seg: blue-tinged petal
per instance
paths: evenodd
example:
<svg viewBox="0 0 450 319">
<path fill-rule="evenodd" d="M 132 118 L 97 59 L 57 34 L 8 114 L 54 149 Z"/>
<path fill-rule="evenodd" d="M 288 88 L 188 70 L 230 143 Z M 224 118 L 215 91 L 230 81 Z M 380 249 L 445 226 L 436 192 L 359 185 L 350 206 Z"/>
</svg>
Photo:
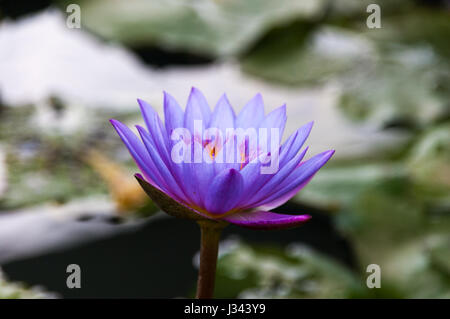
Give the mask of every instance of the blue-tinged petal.
<svg viewBox="0 0 450 319">
<path fill-rule="evenodd" d="M 208 191 L 213 180 L 215 176 L 214 164 L 203 161 L 202 163 L 190 163 L 190 168 L 192 171 L 192 178 L 194 191 L 198 193 L 199 202 L 198 203 L 199 206 L 204 206 L 204 204 L 208 195 Z"/>
<path fill-rule="evenodd" d="M 316 155 L 307 161 L 302 163 L 295 169 L 293 173 L 288 176 L 273 192 L 264 199 L 254 205 L 254 207 L 260 206 L 273 201 L 291 192 L 303 184 L 315 174 L 331 157 L 334 153 L 334 150 L 330 150 Z"/>
<path fill-rule="evenodd" d="M 249 162 L 241 171 L 244 181 L 244 192 L 247 196 L 242 197 L 238 205 L 240 207 L 245 207 L 252 201 L 254 197 L 261 188 L 272 178 L 274 174 L 262 174 L 261 170 L 263 165 L 259 159 L 254 162 Z"/>
<path fill-rule="evenodd" d="M 190 206 L 188 206 L 184 203 L 178 201 L 156 188 L 147 181 L 139 174 L 135 174 L 135 176 L 141 186 L 147 194 L 154 202 L 155 204 L 168 214 L 176 217 L 197 220 L 212 219 L 208 215 L 195 209 Z"/>
<path fill-rule="evenodd" d="M 249 207 L 254 207 L 253 204 L 265 199 L 269 195 L 296 169 L 301 161 L 304 157 L 306 153 L 308 148 L 306 148 L 301 152 L 299 153 L 285 165 L 281 167 L 278 172 L 271 176 L 271 178 L 262 185 L 262 186 L 252 198 L 249 202 Z"/>
<path fill-rule="evenodd" d="M 170 166 L 171 161 L 168 149 L 169 145 L 167 133 L 159 116 L 157 112 L 146 102 L 142 100 L 138 99 L 139 104 L 149 133 L 151 137 L 150 139 L 153 145 L 158 151 L 167 166 Z"/>
<path fill-rule="evenodd" d="M 236 123 L 235 128 L 241 128 L 245 129 L 251 127 L 257 129 L 259 125 L 264 119 L 264 105 L 263 100 L 261 94 L 258 94 L 249 101 L 240 112 L 236 119 Z"/>
<path fill-rule="evenodd" d="M 155 147 L 148 132 L 141 126 L 136 126 L 147 150 L 152 160 L 162 177 L 168 189 L 172 194 L 176 196 L 176 199 L 182 200 L 187 203 L 187 198 L 183 190 L 178 183 L 173 175 L 171 167 L 168 167 L 161 157 L 159 151 Z"/>
<path fill-rule="evenodd" d="M 217 128 L 221 130 L 223 136 L 225 137 L 226 129 L 234 129 L 235 125 L 235 115 L 226 95 L 223 94 L 216 105 L 211 117 L 211 121 L 208 126 L 212 128 Z"/>
<path fill-rule="evenodd" d="M 170 141 L 171 134 L 174 129 L 184 127 L 184 113 L 178 103 L 171 95 L 164 91 L 164 117 L 167 134 Z"/>
<path fill-rule="evenodd" d="M 219 215 L 227 212 L 234 208 L 236 204 L 242 196 L 243 184 L 242 177 L 238 171 L 234 169 L 230 169 L 222 172 L 215 177 L 209 187 L 205 201 L 205 209 L 210 213 Z"/>
<path fill-rule="evenodd" d="M 164 183 L 159 173 L 149 155 L 144 145 L 132 131 L 125 125 L 117 120 L 111 119 L 110 121 L 113 126 L 128 149 L 131 155 L 139 168 L 149 182 L 154 186 L 164 191 L 167 191 L 167 188 Z"/>
<path fill-rule="evenodd" d="M 284 204 L 294 196 L 311 181 L 315 174 L 312 175 L 312 176 L 302 183 L 288 192 L 270 202 L 265 203 L 262 205 L 257 208 L 259 209 L 268 211 L 274 209 Z"/>
<path fill-rule="evenodd" d="M 260 124 L 259 128 L 267 128 L 267 145 L 269 151 L 271 143 L 272 128 L 278 130 L 278 142 L 281 142 L 282 137 L 287 119 L 286 114 L 286 106 L 285 104 L 269 113 L 265 118 Z"/>
<path fill-rule="evenodd" d="M 168 135 L 157 112 L 149 105 L 140 99 L 139 101 L 144 118 L 148 128 L 149 138 L 148 142 L 152 143 L 153 147 L 157 150 L 166 167 L 170 170 L 180 188 L 187 194 L 184 184 L 183 177 L 184 177 L 183 170 L 183 163 L 175 163 L 171 157 L 171 152 L 173 145 L 173 143 L 169 141 Z M 173 124 L 182 126 L 182 119 L 180 120 L 179 115 L 175 115 L 172 113 L 168 115 L 169 121 Z M 179 107 L 173 104 L 170 97 L 166 95 L 168 100 L 165 106 L 168 105 L 165 111 L 171 110 L 177 113 L 176 109 Z"/>
<path fill-rule="evenodd" d="M 313 122 L 309 122 L 301 127 L 287 139 L 285 143 L 281 146 L 280 151 L 280 166 L 282 166 L 293 158 L 299 151 L 308 137 L 313 126 Z"/>
<path fill-rule="evenodd" d="M 236 146 L 236 136 L 232 136 L 227 138 L 227 139 L 216 151 L 214 159 L 214 170 L 216 175 L 224 171 L 231 169 L 239 170 L 240 165 L 239 160 L 240 156 Z"/>
<path fill-rule="evenodd" d="M 257 211 L 253 212 L 242 212 L 233 214 L 222 219 L 239 226 L 255 229 L 268 230 L 281 229 L 292 228 L 300 225 L 304 223 L 312 217 L 308 215 L 290 215 L 280 214 L 264 211 Z"/>
<path fill-rule="evenodd" d="M 179 174 L 181 182 L 180 186 L 181 185 L 189 199 L 190 203 L 197 205 L 197 206 L 201 203 L 202 199 L 201 193 L 205 190 L 199 188 L 199 183 L 197 179 L 197 168 L 196 164 L 202 164 L 201 162 L 197 163 L 194 162 L 195 158 L 194 151 L 195 144 L 196 142 L 192 140 L 186 143 L 190 143 L 190 148 L 186 151 L 191 153 L 188 156 L 189 160 L 178 165 L 179 169 Z M 201 145 L 197 145 L 201 150 Z"/>
<path fill-rule="evenodd" d="M 211 111 L 206 99 L 202 93 L 197 88 L 192 88 L 187 104 L 185 112 L 184 122 L 184 126 L 190 130 L 195 136 L 197 132 L 194 132 L 194 121 L 202 121 L 201 129 L 205 130 L 205 127 L 208 127 L 211 117 Z"/>
<path fill-rule="evenodd" d="M 163 130 L 164 126 L 156 110 L 147 102 L 141 99 L 137 99 L 138 103 L 140 107 L 141 111 L 143 117 L 148 130 L 148 131 L 152 131 L 157 125 L 158 129 Z M 165 131 L 165 138 L 167 142 L 167 134 Z"/>
<path fill-rule="evenodd" d="M 246 165 L 240 172 L 244 180 L 244 190 L 248 190 L 254 186 L 254 182 L 261 176 L 260 167 L 261 169 L 261 164 L 260 160 L 255 162 L 251 162 Z"/>
</svg>

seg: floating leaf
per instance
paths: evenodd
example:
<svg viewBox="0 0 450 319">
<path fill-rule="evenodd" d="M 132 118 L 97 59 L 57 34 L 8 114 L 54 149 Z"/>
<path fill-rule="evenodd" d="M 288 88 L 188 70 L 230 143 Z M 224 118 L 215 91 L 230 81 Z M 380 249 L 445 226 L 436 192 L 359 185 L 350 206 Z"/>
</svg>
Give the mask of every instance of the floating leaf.
<svg viewBox="0 0 450 319">
<path fill-rule="evenodd" d="M 135 0 L 126 2 L 103 0 L 98 1 L 79 1 L 83 15 L 82 23 L 92 31 L 107 39 L 118 41 L 131 46 L 155 45 L 173 50 L 182 50 L 206 55 L 219 56 L 234 54 L 245 49 L 259 38 L 265 31 L 274 26 L 296 19 L 314 19 L 323 10 L 325 1 L 312 0 L 302 1 L 282 0 L 275 2 L 270 0 L 224 1 L 211 1 L 207 0 L 193 1 L 155 1 Z M 61 1 L 63 6 L 67 5 L 71 1 Z"/>
</svg>

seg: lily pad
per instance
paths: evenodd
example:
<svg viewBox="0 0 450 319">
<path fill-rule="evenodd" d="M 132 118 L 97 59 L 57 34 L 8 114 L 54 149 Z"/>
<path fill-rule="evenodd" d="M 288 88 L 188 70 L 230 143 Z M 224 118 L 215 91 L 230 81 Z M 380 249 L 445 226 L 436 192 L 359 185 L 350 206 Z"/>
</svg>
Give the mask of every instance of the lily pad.
<svg viewBox="0 0 450 319">
<path fill-rule="evenodd" d="M 358 278 L 358 275 L 331 259 L 322 255 L 299 243 L 293 243 L 286 248 L 262 246 L 251 246 L 237 239 L 227 239 L 221 246 L 221 253 L 218 264 L 216 297 L 229 298 L 237 297 L 242 298 L 331 298 L 368 297 L 373 294 L 369 289 L 365 288 L 363 278 Z"/>
<path fill-rule="evenodd" d="M 82 9 L 82 23 L 90 30 L 104 38 L 120 42 L 130 46 L 154 45 L 174 50 L 183 50 L 205 55 L 220 56 L 235 54 L 244 50 L 273 26 L 282 24 L 295 19 L 315 19 L 321 13 L 324 8 L 325 1 L 312 0 L 302 1 L 283 0 L 275 2 L 269 0 L 231 1 L 211 1 L 207 0 L 193 1 L 156 1 L 134 0 L 125 2 L 102 0 L 98 1 L 78 1 Z M 61 1 L 63 7 L 74 1 Z"/>
<path fill-rule="evenodd" d="M 322 83 L 330 78 L 351 70 L 359 65 L 370 66 L 374 57 L 374 51 L 373 44 L 364 37 L 357 33 L 349 30 L 328 26 L 323 26 L 317 29 L 310 24 L 296 22 L 290 25 L 271 31 L 242 61 L 243 70 L 251 74 L 259 76 L 271 81 L 284 83 L 289 85 L 312 84 Z"/>
</svg>

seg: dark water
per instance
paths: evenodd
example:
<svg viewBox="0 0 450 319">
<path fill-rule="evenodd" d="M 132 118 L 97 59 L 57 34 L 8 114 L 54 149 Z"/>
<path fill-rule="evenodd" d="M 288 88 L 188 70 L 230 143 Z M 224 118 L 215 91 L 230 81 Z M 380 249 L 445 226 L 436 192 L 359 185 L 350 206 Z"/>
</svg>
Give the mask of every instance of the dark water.
<svg viewBox="0 0 450 319">
<path fill-rule="evenodd" d="M 21 260 L 2 265 L 4 271 L 11 280 L 25 282 L 31 285 L 40 285 L 67 298 L 88 297 L 128 298 L 135 297 L 174 297 L 187 296 L 195 286 L 196 278 L 196 270 L 192 264 L 192 260 L 199 247 L 199 230 L 196 224 L 188 221 L 171 218 L 157 219 L 136 232 L 121 234 L 115 237 L 93 242 L 64 251 Z M 297 229 L 277 231 L 255 231 L 233 226 L 225 227 L 223 239 L 236 234 L 245 242 L 264 244 L 275 244 L 282 247 L 293 242 L 305 243 L 326 254 L 333 257 L 349 267 L 354 268 L 353 252 L 350 246 L 333 228 L 331 220 L 326 214 L 312 211 L 312 220 Z M 66 266 L 72 262 L 81 266 L 82 289 L 68 289 L 66 285 Z M 290 204 L 283 207 L 279 211 L 306 211 L 299 206 Z"/>
</svg>

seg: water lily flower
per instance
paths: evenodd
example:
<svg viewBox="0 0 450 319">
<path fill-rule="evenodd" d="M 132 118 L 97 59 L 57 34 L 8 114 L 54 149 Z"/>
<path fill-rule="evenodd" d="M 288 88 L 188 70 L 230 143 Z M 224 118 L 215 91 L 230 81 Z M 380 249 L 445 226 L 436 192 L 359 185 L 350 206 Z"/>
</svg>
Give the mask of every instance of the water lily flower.
<svg viewBox="0 0 450 319">
<path fill-rule="evenodd" d="M 312 122 L 302 126 L 288 138 L 279 150 L 279 170 L 273 174 L 260 174 L 261 162 L 253 163 L 248 159 L 243 163 L 174 163 L 170 155 L 174 142 L 170 138 L 174 129 L 180 127 L 187 128 L 194 135 L 193 126 L 195 120 L 202 120 L 205 130 L 209 127 L 228 128 L 278 128 L 282 134 L 286 121 L 286 105 L 281 106 L 265 116 L 262 98 L 259 93 L 249 101 L 237 116 L 224 94 L 212 112 L 203 94 L 198 89 L 192 88 L 184 113 L 174 97 L 164 92 L 164 107 L 165 123 L 163 123 L 155 110 L 146 101 L 138 100 L 147 127 L 136 126 L 142 141 L 125 125 L 115 120 L 111 121 L 142 173 L 136 175 L 138 179 L 166 195 L 181 206 L 178 211 L 188 211 L 201 217 L 221 220 L 244 227 L 260 229 L 275 229 L 292 227 L 303 223 L 309 219 L 310 215 L 287 215 L 274 213 L 268 211 L 283 204 L 291 198 L 307 184 L 318 170 L 330 159 L 335 151 L 331 150 L 318 154 L 306 161 L 302 161 L 307 149 L 300 151 L 312 128 Z"/>
<path fill-rule="evenodd" d="M 296 131 L 280 146 L 286 119 L 286 105 L 282 106 L 265 115 L 262 97 L 259 93 L 247 103 L 237 116 L 224 93 L 212 111 L 203 94 L 196 88 L 192 89 L 184 112 L 172 95 L 164 92 L 164 124 L 153 108 L 147 102 L 137 99 L 147 128 L 136 126 L 140 138 L 121 122 L 112 119 L 111 122 L 142 173 L 134 175 L 147 193 L 162 210 L 171 215 L 197 220 L 202 228 L 202 249 L 217 256 L 217 249 L 212 242 L 218 242 L 218 236 L 208 235 L 205 245 L 210 247 L 203 247 L 204 228 L 219 228 L 228 223 L 255 229 L 278 229 L 289 228 L 300 225 L 310 219 L 309 215 L 278 214 L 270 211 L 286 202 L 305 186 L 315 174 L 333 155 L 333 149 L 323 152 L 303 161 L 307 148 L 301 149 L 312 128 L 312 122 L 303 125 Z M 215 271 L 215 261 L 211 267 L 208 271 Z M 251 136 L 252 131 L 257 134 L 256 138 Z M 235 132 L 244 132 L 243 137 Z M 275 168 L 268 173 L 268 167 Z M 202 273 L 202 261 L 199 272 Z"/>
</svg>

